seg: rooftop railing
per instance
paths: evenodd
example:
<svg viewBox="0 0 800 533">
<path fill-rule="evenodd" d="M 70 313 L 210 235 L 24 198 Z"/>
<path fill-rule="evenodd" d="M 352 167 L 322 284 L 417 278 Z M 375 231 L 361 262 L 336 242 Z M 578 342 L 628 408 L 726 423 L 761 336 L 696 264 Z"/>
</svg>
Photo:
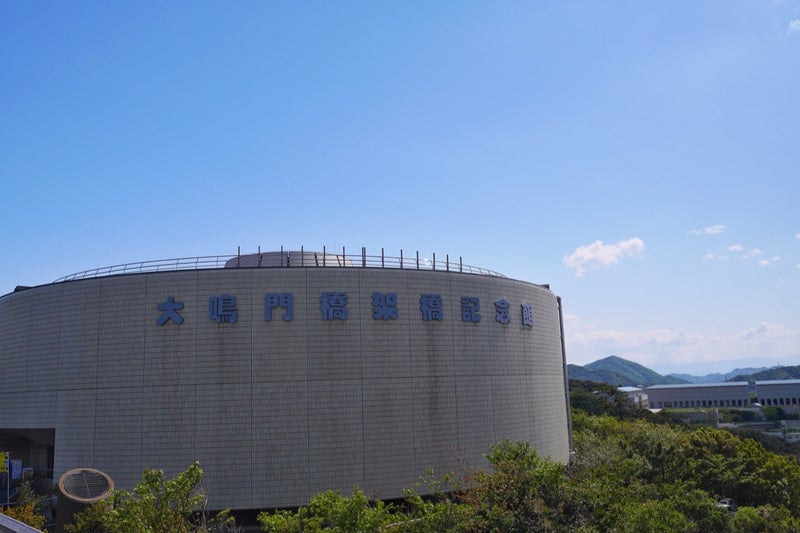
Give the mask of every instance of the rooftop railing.
<svg viewBox="0 0 800 533">
<path fill-rule="evenodd" d="M 323 246 L 322 251 L 294 250 L 261 252 L 246 254 L 207 256 L 141 261 L 102 267 L 71 274 L 57 279 L 56 283 L 60 282 L 128 274 L 190 270 L 230 268 L 293 268 L 297 267 L 316 268 L 341 267 L 445 271 L 499 277 L 506 277 L 500 273 L 479 267 L 464 264 L 461 257 L 451 259 L 449 255 L 445 255 L 443 259 L 434 253 L 429 257 L 420 257 L 419 251 L 408 257 L 401 249 L 399 256 L 385 255 L 383 247 L 378 255 L 369 255 L 363 246 L 360 254 L 347 254 L 345 248 L 341 248 L 341 254 L 328 250 Z"/>
</svg>

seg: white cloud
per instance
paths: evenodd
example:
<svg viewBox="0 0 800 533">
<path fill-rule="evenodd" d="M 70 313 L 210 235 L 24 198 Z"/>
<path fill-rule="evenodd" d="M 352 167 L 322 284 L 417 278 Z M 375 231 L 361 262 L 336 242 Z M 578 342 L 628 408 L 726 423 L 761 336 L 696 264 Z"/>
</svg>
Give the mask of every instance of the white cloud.
<svg viewBox="0 0 800 533">
<path fill-rule="evenodd" d="M 759 266 L 768 266 L 780 260 L 780 256 L 774 256 L 768 259 L 762 259 L 758 261 Z"/>
<path fill-rule="evenodd" d="M 769 266 L 780 260 L 780 256 L 764 257 L 765 252 L 759 248 L 754 248 L 749 252 L 745 252 L 745 248 L 739 244 L 735 244 L 724 247 L 726 251 L 736 254 L 735 257 L 741 261 L 748 261 L 752 259 L 760 266 Z M 723 262 L 728 260 L 731 256 L 724 254 L 717 254 L 713 252 L 709 252 L 703 257 L 704 261 L 716 261 Z"/>
<path fill-rule="evenodd" d="M 787 34 L 796 33 L 800 33 L 800 19 L 796 19 L 789 22 L 789 25 L 787 30 Z"/>
<path fill-rule="evenodd" d="M 565 322 L 565 334 L 567 358 L 570 363 L 584 364 L 612 354 L 634 361 L 658 370 L 658 366 L 685 367 L 687 372 L 694 368 L 702 368 L 711 363 L 749 359 L 767 359 L 793 360 L 800 356 L 800 329 L 778 324 L 761 323 L 753 327 L 738 331 L 715 335 L 693 332 L 685 330 L 657 329 L 642 331 L 626 331 L 602 328 L 582 322 L 576 318 Z"/>
<path fill-rule="evenodd" d="M 795 238 L 798 240 L 800 240 L 800 232 L 799 232 L 795 234 Z"/>
<path fill-rule="evenodd" d="M 722 233 L 726 231 L 726 226 L 721 224 L 707 227 L 700 229 L 696 229 L 690 230 L 690 233 L 697 235 L 705 234 L 706 235 L 710 235 Z"/>
<path fill-rule="evenodd" d="M 580 246 L 571 254 L 563 259 L 564 264 L 569 268 L 575 269 L 576 275 L 580 277 L 586 272 L 587 268 L 595 269 L 612 265 L 618 263 L 621 257 L 638 255 L 643 252 L 644 246 L 643 241 L 637 237 L 613 244 L 604 244 L 600 239 L 587 246 Z"/>
<path fill-rule="evenodd" d="M 800 336 L 800 330 L 794 330 L 786 326 L 761 322 L 758 326 L 746 329 L 737 333 L 735 340 L 743 342 L 754 342 L 758 343 L 771 342 L 792 342 Z"/>
</svg>

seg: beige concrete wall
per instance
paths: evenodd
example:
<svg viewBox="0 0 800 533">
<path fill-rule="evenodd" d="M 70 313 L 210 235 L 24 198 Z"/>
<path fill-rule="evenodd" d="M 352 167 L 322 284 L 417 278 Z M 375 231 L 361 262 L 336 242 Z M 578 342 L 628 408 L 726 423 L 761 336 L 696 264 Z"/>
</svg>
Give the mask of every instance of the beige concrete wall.
<svg viewBox="0 0 800 533">
<path fill-rule="evenodd" d="M 170 476 L 200 460 L 211 508 L 263 508 L 302 505 L 316 492 L 331 488 L 349 492 L 355 485 L 381 498 L 396 498 L 428 468 L 447 473 L 461 460 L 478 466 L 491 445 L 504 438 L 528 440 L 543 455 L 565 463 L 568 459 L 568 433 L 558 312 L 555 294 L 540 286 L 502 278 L 442 272 L 348 268 L 264 268 L 169 272 L 119 276 L 41 286 L 0 298 L 0 356 L 5 379 L 0 382 L 0 428 L 55 428 L 55 476 L 75 467 L 94 467 L 108 473 L 119 487 L 132 487 L 146 466 L 161 468 Z M 264 320 L 264 297 L 269 291 L 294 294 L 294 321 Z M 225 293 L 237 297 L 238 322 L 218 323 L 209 319 L 208 298 Z M 321 320 L 320 295 L 324 291 L 347 292 L 348 320 Z M 398 293 L 398 320 L 373 320 L 372 292 Z M 444 321 L 422 321 L 418 302 L 422 293 L 442 294 Z M 170 296 L 183 303 L 183 323 L 157 326 L 158 305 Z M 480 297 L 482 321 L 474 323 L 461 320 L 460 296 Z M 511 303 L 511 324 L 495 322 L 494 301 L 502 298 Z M 532 328 L 522 325 L 520 304 L 533 304 L 535 324 Z"/>
</svg>

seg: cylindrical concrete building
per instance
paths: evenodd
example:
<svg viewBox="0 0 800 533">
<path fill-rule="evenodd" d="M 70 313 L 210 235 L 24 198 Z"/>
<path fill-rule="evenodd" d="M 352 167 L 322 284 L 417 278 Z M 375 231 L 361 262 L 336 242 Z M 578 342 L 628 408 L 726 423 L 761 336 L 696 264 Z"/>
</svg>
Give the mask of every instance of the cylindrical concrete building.
<svg viewBox="0 0 800 533">
<path fill-rule="evenodd" d="M 430 467 L 441 473 L 452 471 L 459 462 L 482 466 L 490 446 L 504 438 L 529 441 L 539 454 L 561 462 L 569 461 L 570 440 L 560 304 L 550 288 L 451 263 L 336 256 L 295 252 L 208 259 L 149 262 L 97 270 L 44 286 L 21 288 L 0 298 L 0 447 L 33 468 L 52 468 L 54 478 L 75 467 L 95 468 L 107 473 L 118 488 L 132 488 L 146 466 L 174 475 L 197 459 L 205 473 L 204 484 L 211 509 L 260 509 L 303 505 L 319 490 L 359 488 L 380 498 L 397 498 Z"/>
</svg>

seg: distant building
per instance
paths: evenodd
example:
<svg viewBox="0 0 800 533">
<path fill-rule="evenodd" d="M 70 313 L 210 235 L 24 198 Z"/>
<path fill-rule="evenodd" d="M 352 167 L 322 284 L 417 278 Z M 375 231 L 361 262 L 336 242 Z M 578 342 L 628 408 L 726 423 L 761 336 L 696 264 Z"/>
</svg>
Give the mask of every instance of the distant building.
<svg viewBox="0 0 800 533">
<path fill-rule="evenodd" d="M 618 390 L 626 394 L 631 402 L 638 407 L 646 409 L 649 405 L 648 395 L 646 391 L 639 387 L 623 386 L 625 387 L 618 387 Z"/>
<path fill-rule="evenodd" d="M 800 403 L 800 380 L 794 379 L 789 380 L 776 380 L 756 381 L 755 384 L 759 403 L 764 406 L 792 407 L 797 408 Z"/>
<path fill-rule="evenodd" d="M 718 407 L 746 407 L 750 405 L 749 386 L 745 380 L 741 382 L 733 382 L 702 384 L 681 384 L 659 385 L 650 386 L 646 390 L 648 398 L 650 409 L 671 408 L 695 408 Z"/>
<path fill-rule="evenodd" d="M 785 440 L 790 443 L 795 444 L 800 443 L 800 432 L 773 431 L 764 431 L 763 434 L 771 437 L 778 438 Z"/>
</svg>

